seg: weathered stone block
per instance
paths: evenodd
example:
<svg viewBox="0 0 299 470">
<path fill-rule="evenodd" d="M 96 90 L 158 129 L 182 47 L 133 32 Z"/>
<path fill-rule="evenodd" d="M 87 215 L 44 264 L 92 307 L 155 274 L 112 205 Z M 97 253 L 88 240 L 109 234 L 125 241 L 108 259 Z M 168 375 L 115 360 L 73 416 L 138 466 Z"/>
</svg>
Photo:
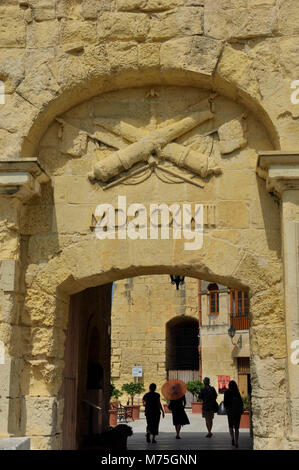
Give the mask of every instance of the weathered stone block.
<svg viewBox="0 0 299 470">
<path fill-rule="evenodd" d="M 26 47 L 26 25 L 23 12 L 14 6 L 0 6 L 0 41 L 1 47 Z"/>
<path fill-rule="evenodd" d="M 27 396 L 24 401 L 23 405 L 22 416 L 24 423 L 22 423 L 27 435 L 36 436 L 48 436 L 56 434 L 57 426 L 57 402 L 56 398 L 44 397 L 31 397 Z"/>
<path fill-rule="evenodd" d="M 253 393 L 255 397 L 265 397 L 263 398 L 271 397 L 276 398 L 279 396 L 284 396 L 286 391 L 285 380 L 285 359 L 275 359 L 272 357 L 262 359 L 258 356 L 254 356 L 251 362 L 251 382 L 253 389 Z"/>
<path fill-rule="evenodd" d="M 51 1 L 47 0 L 31 0 L 27 3 L 29 3 L 31 8 L 32 8 L 32 15 L 35 21 L 46 21 L 51 20 L 56 18 L 55 2 L 52 0 Z M 27 11 L 29 10 L 28 8 Z"/>
<path fill-rule="evenodd" d="M 223 79 L 227 81 L 230 85 L 230 87 L 234 86 L 245 90 L 253 96 L 258 95 L 258 85 L 256 81 L 255 73 L 252 59 L 245 53 L 230 46 L 226 46 L 223 52 L 217 68 L 217 74 Z"/>
<path fill-rule="evenodd" d="M 251 350 L 252 354 L 258 355 L 263 359 L 268 357 L 272 357 L 276 359 L 281 359 L 286 357 L 286 348 L 285 339 L 283 335 L 284 327 L 283 325 L 277 325 L 267 326 L 263 325 L 256 327 L 252 326 L 252 330 Z M 252 313 L 254 316 L 254 309 Z"/>
<path fill-rule="evenodd" d="M 112 42 L 107 44 L 107 49 L 108 57 L 112 72 L 115 71 L 125 69 L 137 69 L 138 65 L 138 48 L 135 42 Z"/>
<path fill-rule="evenodd" d="M 48 47 L 54 47 L 58 45 L 59 37 L 59 22 L 56 20 L 52 20 L 48 21 L 38 22 L 33 22 L 27 26 L 27 40 L 26 42 L 27 48 L 35 48 L 39 47 L 43 48 Z"/>
<path fill-rule="evenodd" d="M 238 228 L 243 229 L 249 227 L 249 213 L 248 208 L 245 202 L 241 201 L 222 201 L 217 204 L 217 214 L 218 212 L 217 221 L 217 227 L 223 227 L 235 229 Z"/>
<path fill-rule="evenodd" d="M 43 64 L 36 68 L 29 74 L 26 77 L 19 86 L 17 90 L 20 95 L 27 101 L 40 108 L 44 106 L 53 99 L 57 95 L 61 88 L 52 74 L 47 64 Z"/>
<path fill-rule="evenodd" d="M 97 43 L 97 36 L 96 23 L 92 21 L 78 21 L 80 20 L 75 21 L 68 19 L 62 19 L 60 25 L 60 38 L 59 42 L 64 45 L 68 44 L 89 43 Z"/>
<path fill-rule="evenodd" d="M 221 52 L 222 46 L 221 42 L 208 38 L 202 37 L 193 37 L 191 38 L 187 38 L 175 39 L 168 41 L 161 46 L 161 64 L 162 68 L 172 68 L 176 69 L 178 68 L 205 74 L 207 75 L 211 75 L 215 68 Z"/>
<path fill-rule="evenodd" d="M 203 13 L 202 9 L 194 8 L 178 8 L 176 11 L 157 14 L 152 16 L 151 23 L 150 37 L 154 40 L 161 40 L 174 37 L 177 35 L 197 35 L 202 34 L 203 30 L 202 27 Z"/>
<path fill-rule="evenodd" d="M 267 398 L 258 398 L 253 395 L 252 399 L 253 417 L 252 415 L 253 427 L 255 435 L 261 437 L 282 438 L 284 431 L 283 431 L 285 420 L 285 413 L 286 413 L 284 400 L 281 398 L 273 398 L 270 400 Z"/>
<path fill-rule="evenodd" d="M 148 34 L 150 25 L 148 16 L 144 14 L 126 13 L 112 13 L 104 12 L 99 14 L 98 27 L 98 34 L 100 39 L 132 39 L 140 41 L 145 39 Z"/>
<path fill-rule="evenodd" d="M 235 39 L 252 38 L 256 36 L 272 36 L 277 27 L 277 15 L 275 6 L 258 6 L 251 8 L 238 8 L 237 6 L 231 9 L 221 9 L 220 4 L 215 10 L 215 2 L 212 0 L 208 0 L 205 5 L 204 22 L 204 30 L 206 35 L 218 39 L 225 39 L 223 40 Z"/>
<path fill-rule="evenodd" d="M 17 49 L 11 49 L 8 51 L 1 49 L 0 52 L 0 80 L 4 82 L 5 88 L 5 93 L 8 94 L 13 93 L 20 82 L 24 76 L 24 51 Z"/>
<path fill-rule="evenodd" d="M 299 15 L 298 2 L 295 0 L 278 0 L 278 33 L 284 35 L 288 36 L 297 35 L 299 32 Z"/>
<path fill-rule="evenodd" d="M 219 147 L 222 154 L 227 154 L 231 153 L 236 150 L 245 147 L 247 144 L 247 140 L 244 135 L 244 131 L 240 120 L 233 120 L 226 123 L 219 127 L 218 132 L 219 137 L 220 141 Z"/>
<path fill-rule="evenodd" d="M 160 44 L 145 43 L 138 45 L 138 63 L 139 67 L 146 67 L 144 68 L 156 67 L 160 65 Z"/>
<path fill-rule="evenodd" d="M 85 19 L 93 19 L 97 18 L 99 12 L 102 11 L 111 11 L 112 4 L 111 0 L 83 0 L 82 5 L 82 14 Z"/>
</svg>

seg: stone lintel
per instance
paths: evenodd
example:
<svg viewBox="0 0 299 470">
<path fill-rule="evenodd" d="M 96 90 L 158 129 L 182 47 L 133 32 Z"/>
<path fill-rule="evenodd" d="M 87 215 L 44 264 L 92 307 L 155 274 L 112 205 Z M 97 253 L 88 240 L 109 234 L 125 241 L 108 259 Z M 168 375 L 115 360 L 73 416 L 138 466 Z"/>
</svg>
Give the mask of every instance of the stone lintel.
<svg viewBox="0 0 299 470">
<path fill-rule="evenodd" d="M 22 200 L 28 199 L 34 195 L 40 193 L 40 184 L 49 181 L 49 177 L 40 166 L 36 158 L 25 159 L 23 158 L 14 158 L 10 159 L 0 158 L 0 195 L 15 197 Z"/>
<path fill-rule="evenodd" d="M 299 189 L 299 150 L 297 151 L 267 151 L 259 152 L 259 157 L 257 167 L 257 174 L 262 178 L 266 180 L 266 186 L 268 191 L 275 194 L 280 198 L 284 191 L 289 190 Z"/>
</svg>

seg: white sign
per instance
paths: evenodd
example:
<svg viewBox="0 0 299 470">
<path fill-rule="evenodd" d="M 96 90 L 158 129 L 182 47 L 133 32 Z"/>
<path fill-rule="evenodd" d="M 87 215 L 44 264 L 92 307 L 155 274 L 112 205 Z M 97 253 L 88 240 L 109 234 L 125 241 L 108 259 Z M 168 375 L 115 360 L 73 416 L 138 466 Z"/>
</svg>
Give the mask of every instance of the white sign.
<svg viewBox="0 0 299 470">
<path fill-rule="evenodd" d="M 136 366 L 132 367 L 132 376 L 135 377 L 142 377 L 142 366 Z"/>
<path fill-rule="evenodd" d="M 4 344 L 1 340 L 0 342 L 0 364 L 5 364 L 5 353 Z"/>
</svg>

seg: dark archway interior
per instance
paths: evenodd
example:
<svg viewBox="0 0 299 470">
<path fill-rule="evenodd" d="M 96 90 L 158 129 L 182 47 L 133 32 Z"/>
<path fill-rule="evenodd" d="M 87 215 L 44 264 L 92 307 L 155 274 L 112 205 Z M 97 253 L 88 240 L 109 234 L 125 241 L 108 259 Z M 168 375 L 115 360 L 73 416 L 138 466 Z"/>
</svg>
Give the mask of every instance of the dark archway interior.
<svg viewBox="0 0 299 470">
<path fill-rule="evenodd" d="M 198 349 L 199 341 L 198 334 L 199 324 L 196 319 L 184 317 L 172 319 L 166 326 L 166 366 L 167 370 L 199 370 L 199 360 Z"/>
</svg>

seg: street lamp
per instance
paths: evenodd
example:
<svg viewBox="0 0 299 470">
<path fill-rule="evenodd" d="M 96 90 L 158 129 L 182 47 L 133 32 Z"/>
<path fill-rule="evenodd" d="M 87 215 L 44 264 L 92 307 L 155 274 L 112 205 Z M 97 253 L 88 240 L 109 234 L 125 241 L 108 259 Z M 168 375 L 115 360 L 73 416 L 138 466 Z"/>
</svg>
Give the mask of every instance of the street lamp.
<svg viewBox="0 0 299 470">
<path fill-rule="evenodd" d="M 184 276 L 182 276 L 170 275 L 171 281 L 172 284 L 176 284 L 176 290 L 179 290 L 179 286 L 180 284 L 183 285 L 184 283 Z"/>
<path fill-rule="evenodd" d="M 228 334 L 231 339 L 231 341 L 234 346 L 238 346 L 240 349 L 242 346 L 242 335 L 240 335 L 238 340 L 237 343 L 234 343 L 233 341 L 234 335 L 235 337 L 236 330 L 232 325 L 228 330 Z"/>
<path fill-rule="evenodd" d="M 229 330 L 228 328 L 228 334 L 231 339 L 231 342 L 233 338 L 234 338 L 236 330 L 233 326 L 230 326 Z"/>
</svg>

